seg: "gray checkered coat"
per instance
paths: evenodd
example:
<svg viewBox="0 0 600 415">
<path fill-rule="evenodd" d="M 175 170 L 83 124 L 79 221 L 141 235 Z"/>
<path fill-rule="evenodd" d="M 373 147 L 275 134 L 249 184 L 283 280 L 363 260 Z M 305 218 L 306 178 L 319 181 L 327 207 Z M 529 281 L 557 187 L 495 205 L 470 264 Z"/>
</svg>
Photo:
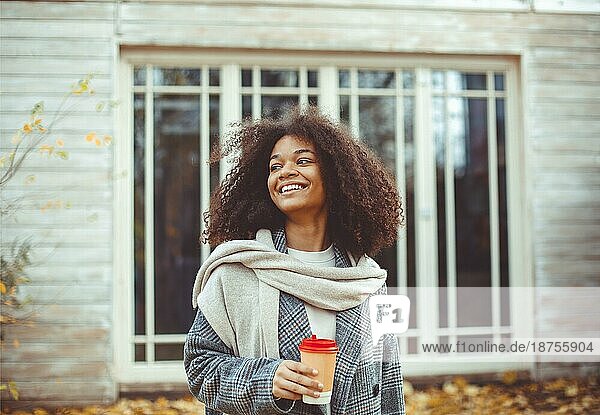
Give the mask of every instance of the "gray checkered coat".
<svg viewBox="0 0 600 415">
<path fill-rule="evenodd" d="M 309 405 L 301 401 L 275 400 L 272 394 L 272 383 L 275 371 L 283 359 L 300 361 L 298 346 L 303 338 L 311 337 L 311 332 L 305 308 L 301 300 L 281 291 L 279 306 L 279 349 L 281 359 L 237 357 L 222 341 L 199 310 L 187 336 L 184 351 L 184 362 L 190 390 L 199 400 L 206 404 L 206 415 L 229 414 L 280 414 L 285 413 L 301 415 L 324 414 L 325 406 Z M 402 389 L 402 378 L 398 344 L 394 335 L 384 335 L 376 347 L 372 347 L 368 305 L 367 300 L 360 305 L 336 314 L 336 341 L 340 349 L 337 358 L 331 404 L 331 415 L 392 415 L 405 413 Z M 286 252 L 284 232 L 280 230 L 272 233 L 276 248 L 282 252 Z M 342 267 L 351 265 L 341 250 L 334 246 L 336 254 L 336 266 Z M 385 286 L 374 295 L 385 294 Z"/>
</svg>

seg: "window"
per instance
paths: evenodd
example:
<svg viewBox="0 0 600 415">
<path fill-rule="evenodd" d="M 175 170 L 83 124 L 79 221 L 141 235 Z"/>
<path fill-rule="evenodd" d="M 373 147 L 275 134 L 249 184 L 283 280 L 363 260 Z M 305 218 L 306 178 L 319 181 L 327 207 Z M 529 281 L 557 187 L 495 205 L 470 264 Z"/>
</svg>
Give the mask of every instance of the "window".
<svg viewBox="0 0 600 415">
<path fill-rule="evenodd" d="M 189 68 L 175 68 L 141 65 L 133 69 L 133 211 L 134 274 L 133 283 L 133 344 L 133 361 L 146 363 L 183 360 L 182 346 L 185 334 L 194 320 L 190 310 L 190 291 L 201 260 L 199 238 L 201 230 L 201 211 L 206 206 L 208 189 L 219 181 L 219 167 L 210 169 L 201 161 L 208 158 L 209 149 L 219 135 L 220 69 L 211 67 Z"/>
<path fill-rule="evenodd" d="M 518 193 L 515 170 L 507 171 L 508 160 L 516 154 L 514 126 L 509 125 L 511 105 L 515 106 L 514 63 L 489 59 L 444 62 L 444 58 L 405 62 L 394 57 L 334 57 L 325 63 L 315 56 L 281 58 L 240 54 L 239 64 L 221 64 L 218 57 L 192 56 L 178 67 L 173 67 L 168 54 L 127 53 L 122 65 L 122 90 L 127 92 L 122 125 L 132 136 L 123 142 L 117 166 L 131 166 L 135 174 L 121 185 L 118 200 L 131 201 L 131 207 L 117 210 L 124 238 L 116 237 L 117 264 L 125 290 L 119 295 L 118 308 L 128 316 L 117 332 L 117 372 L 121 381 L 184 380 L 181 367 L 182 345 L 194 315 L 190 305 L 190 293 L 196 271 L 210 250 L 197 242 L 202 229 L 201 212 L 208 208 L 209 195 L 229 166 L 210 169 L 205 162 L 212 146 L 231 121 L 277 114 L 284 105 L 315 103 L 330 115 L 345 122 L 378 153 L 395 176 L 403 199 L 407 226 L 399 230 L 397 242 L 376 258 L 388 272 L 388 286 L 410 295 L 412 303 L 409 331 L 400 342 L 411 373 L 443 373 L 444 365 L 438 365 L 436 371 L 409 362 L 420 354 L 416 346 L 423 342 L 452 342 L 472 336 L 506 339 L 516 335 L 525 336 L 523 327 L 512 317 L 526 306 L 512 301 L 501 287 L 523 284 L 525 273 L 508 273 L 522 262 L 514 245 L 509 253 L 511 230 L 519 223 L 509 220 L 509 192 Z M 458 287 L 480 287 L 482 295 L 465 301 Z M 467 313 L 464 304 L 478 300 L 484 313 Z M 414 291 L 414 287 L 435 287 L 434 291 Z M 478 365 L 478 370 L 494 370 L 491 365 Z M 513 206 L 518 209 L 518 196 L 512 196 Z"/>
</svg>

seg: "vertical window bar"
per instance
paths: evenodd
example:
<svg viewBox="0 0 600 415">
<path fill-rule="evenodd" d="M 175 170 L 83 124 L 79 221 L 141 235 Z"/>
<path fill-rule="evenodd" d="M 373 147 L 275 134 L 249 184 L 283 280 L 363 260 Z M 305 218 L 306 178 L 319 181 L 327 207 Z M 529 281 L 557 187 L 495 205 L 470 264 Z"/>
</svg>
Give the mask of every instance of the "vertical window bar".
<svg viewBox="0 0 600 415">
<path fill-rule="evenodd" d="M 299 103 L 301 108 L 306 108 L 308 105 L 308 87 L 307 68 L 303 66 L 299 68 L 299 84 L 300 90 Z"/>
<path fill-rule="evenodd" d="M 262 118 L 262 113 L 261 109 L 262 105 L 261 94 L 261 79 L 260 66 L 254 65 L 252 72 L 252 86 L 253 90 L 252 99 L 252 119 L 258 119 Z"/>
<path fill-rule="evenodd" d="M 352 130 L 354 134 L 360 136 L 359 121 L 359 109 L 358 86 L 358 79 L 357 68 L 351 68 L 350 71 L 350 125 Z"/>
<path fill-rule="evenodd" d="M 404 196 L 406 191 L 405 162 L 404 129 L 404 103 L 403 84 L 398 81 L 402 79 L 402 70 L 398 69 L 395 72 L 396 81 L 396 125 L 395 144 L 396 158 L 395 163 L 397 178 L 397 185 L 404 204 L 405 202 Z M 406 227 L 403 227 L 398 230 L 397 253 L 398 268 L 397 284 L 399 292 L 406 293 L 407 281 L 407 236 Z M 404 206 L 404 212 L 406 215 L 406 207 Z"/>
<path fill-rule="evenodd" d="M 242 111 L 240 99 L 241 95 L 241 69 L 239 65 L 229 64 L 221 66 L 221 84 L 220 89 L 221 93 L 220 104 L 220 115 L 219 119 L 220 127 L 220 139 L 222 145 L 222 141 L 229 131 L 232 122 L 239 121 L 242 117 Z M 230 160 L 221 160 L 220 165 L 220 180 L 223 180 L 232 167 Z M 254 117 L 254 113 L 251 115 Z"/>
<path fill-rule="evenodd" d="M 457 314 L 457 287 L 456 262 L 455 210 L 454 177 L 454 142 L 450 134 L 450 125 L 449 121 L 450 107 L 448 93 L 448 72 L 445 70 L 444 75 L 445 80 L 444 85 L 444 102 L 446 106 L 444 113 L 445 135 L 444 139 L 445 145 L 445 181 L 445 192 L 446 198 L 445 202 L 446 238 L 447 298 L 448 328 L 450 332 L 449 339 L 450 344 L 454 344 L 456 340 Z"/>
<path fill-rule="evenodd" d="M 127 218 L 131 227 L 129 233 L 131 236 L 127 239 L 129 248 L 127 249 L 128 261 L 128 268 L 131 278 L 128 278 L 127 287 L 128 291 L 127 296 L 130 302 L 129 313 L 127 317 L 127 333 L 130 339 L 127 349 L 127 363 L 132 365 L 135 361 L 135 322 L 136 316 L 135 277 L 135 252 L 133 231 L 133 227 L 135 212 L 134 204 L 135 196 L 131 194 L 126 205 L 129 214 Z M 133 147 L 135 124 L 135 111 L 134 104 L 135 100 L 134 77 L 134 66 L 130 64 L 129 67 L 127 84 L 130 88 L 127 103 L 121 104 L 131 109 L 128 118 L 128 136 L 131 137 L 131 146 Z M 132 173 L 127 176 L 128 184 L 128 189 L 134 189 L 135 177 L 135 167 L 134 157 L 130 157 L 128 164 L 128 168 Z M 117 198 L 120 192 L 116 192 Z M 117 357 L 117 363 L 121 358 Z M 120 343 L 118 346 L 120 350 Z"/>
<path fill-rule="evenodd" d="M 432 146 L 432 103 L 431 70 L 423 67 L 417 67 L 416 71 L 415 122 L 415 208 L 416 214 L 415 221 L 416 265 L 416 279 L 418 287 L 417 296 L 418 311 L 417 316 L 417 326 L 422 334 L 420 340 L 423 344 L 437 342 L 437 332 L 439 325 L 438 306 L 430 307 L 439 304 L 437 288 L 438 284 L 437 259 L 437 242 L 435 192 L 435 165 L 434 152 Z"/>
<path fill-rule="evenodd" d="M 210 108 L 209 103 L 209 67 L 205 64 L 202 68 L 201 79 L 200 126 L 200 170 L 200 202 L 201 212 L 204 212 L 209 207 L 210 189 L 210 166 L 208 162 L 210 155 L 210 139 L 209 112 Z M 201 244 L 201 263 L 210 255 L 210 248 L 209 244 Z M 203 218 L 200 218 L 201 226 L 201 230 L 204 230 L 205 226 Z"/>
<path fill-rule="evenodd" d="M 146 302 L 145 306 L 146 322 L 146 361 L 150 363 L 154 361 L 154 276 L 154 171 L 154 111 L 153 80 L 153 66 L 149 64 L 146 68 L 146 97 L 145 101 L 146 121 L 145 129 L 146 129 L 145 145 L 146 149 L 145 166 L 145 225 L 145 270 L 146 276 L 145 292 Z"/>
<path fill-rule="evenodd" d="M 318 82 L 319 92 L 318 104 L 320 110 L 334 120 L 339 121 L 340 119 L 340 101 L 338 89 L 339 82 L 338 75 L 338 68 L 333 66 L 329 67 L 320 67 L 319 70 L 319 84 Z"/>
<path fill-rule="evenodd" d="M 490 219 L 490 231 L 491 257 L 492 321 L 494 341 L 496 342 L 500 341 L 500 324 L 501 312 L 500 308 L 501 304 L 500 297 L 500 259 L 499 226 L 498 174 L 497 159 L 496 113 L 496 103 L 494 89 L 494 71 L 487 71 L 487 104 L 488 110 L 487 114 L 488 118 L 488 163 Z"/>
<path fill-rule="evenodd" d="M 402 79 L 402 70 L 397 69 L 395 74 L 396 80 L 396 125 L 395 142 L 396 158 L 395 163 L 397 178 L 397 186 L 401 196 L 403 205 L 404 213 L 406 216 L 406 200 L 404 196 L 406 192 L 405 157 L 405 148 L 404 143 L 405 139 L 404 132 L 404 103 L 403 84 L 398 81 Z M 396 257 L 398 273 L 397 278 L 397 293 L 408 295 L 407 282 L 407 235 L 406 226 L 398 228 L 396 248 Z M 401 352 L 406 353 L 408 344 L 406 335 L 399 338 Z"/>
</svg>

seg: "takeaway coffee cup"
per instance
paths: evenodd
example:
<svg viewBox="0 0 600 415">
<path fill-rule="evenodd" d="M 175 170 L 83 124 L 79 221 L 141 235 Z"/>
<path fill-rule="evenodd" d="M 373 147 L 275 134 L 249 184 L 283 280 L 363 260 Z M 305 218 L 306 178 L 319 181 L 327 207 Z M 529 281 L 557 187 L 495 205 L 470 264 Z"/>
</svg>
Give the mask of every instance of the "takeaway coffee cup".
<svg viewBox="0 0 600 415">
<path fill-rule="evenodd" d="M 309 366 L 318 370 L 318 376 L 310 376 L 324 385 L 323 389 L 320 393 L 320 397 L 316 398 L 308 395 L 303 395 L 303 402 L 310 404 L 326 404 L 330 402 L 332 392 L 337 351 L 339 351 L 335 340 L 322 338 L 318 339 L 315 334 L 311 336 L 313 337 L 304 339 L 299 347 L 301 355 L 301 362 Z"/>
</svg>

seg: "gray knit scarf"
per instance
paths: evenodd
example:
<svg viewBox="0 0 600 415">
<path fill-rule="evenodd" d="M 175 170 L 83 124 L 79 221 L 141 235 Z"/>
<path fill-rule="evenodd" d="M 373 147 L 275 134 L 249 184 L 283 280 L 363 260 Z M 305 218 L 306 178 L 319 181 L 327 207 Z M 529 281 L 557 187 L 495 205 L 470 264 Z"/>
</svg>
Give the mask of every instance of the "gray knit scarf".
<svg viewBox="0 0 600 415">
<path fill-rule="evenodd" d="M 317 307 L 330 310 L 341 311 L 357 306 L 384 285 L 387 273 L 365 254 L 356 263 L 349 254 L 354 266 L 349 268 L 324 267 L 306 264 L 275 249 L 270 230 L 262 229 L 257 232 L 255 240 L 235 240 L 220 244 L 203 264 L 197 274 L 193 290 L 192 303 L 194 307 L 198 306 L 212 327 L 227 346 L 238 356 L 279 358 L 278 331 L 279 293 L 283 291 Z"/>
</svg>

